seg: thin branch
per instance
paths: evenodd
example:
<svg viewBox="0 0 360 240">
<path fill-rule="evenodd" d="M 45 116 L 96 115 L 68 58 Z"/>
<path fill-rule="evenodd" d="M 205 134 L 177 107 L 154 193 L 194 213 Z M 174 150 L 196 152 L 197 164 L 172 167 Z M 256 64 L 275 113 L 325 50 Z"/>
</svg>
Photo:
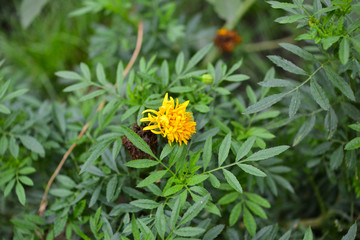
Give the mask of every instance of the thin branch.
<svg viewBox="0 0 360 240">
<path fill-rule="evenodd" d="M 65 162 L 77 144 L 75 143 L 74 142 L 64 155 L 62 159 L 54 172 L 48 182 L 42 198 L 42 200 L 39 208 L 38 213 L 39 216 L 43 216 L 47 206 L 47 196 L 49 192 L 51 186 L 56 177 L 60 171 Z M 136 47 L 130 60 L 126 68 L 123 73 L 124 78 L 126 76 L 133 66 L 139 54 L 142 45 L 143 35 L 143 26 L 142 22 L 138 22 L 138 33 Z M 77 139 L 81 139 L 84 134 L 90 126 L 90 122 L 87 122 L 83 127 L 77 138 Z M 97 112 L 101 111 L 102 109 L 105 105 L 105 101 L 102 101 L 97 109 Z M 116 88 L 116 83 L 115 86 Z"/>
</svg>

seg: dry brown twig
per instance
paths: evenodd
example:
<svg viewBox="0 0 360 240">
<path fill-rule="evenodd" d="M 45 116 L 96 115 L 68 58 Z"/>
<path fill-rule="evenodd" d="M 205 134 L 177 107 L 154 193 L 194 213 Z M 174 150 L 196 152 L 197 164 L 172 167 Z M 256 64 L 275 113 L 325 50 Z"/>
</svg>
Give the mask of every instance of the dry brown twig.
<svg viewBox="0 0 360 240">
<path fill-rule="evenodd" d="M 63 165 L 77 144 L 75 143 L 74 142 L 64 155 L 48 182 L 42 198 L 42 200 L 39 208 L 38 213 L 39 216 L 43 216 L 47 206 L 47 196 L 49 192 L 51 186 L 56 177 L 60 171 Z M 130 60 L 128 64 L 123 73 L 124 78 L 127 74 L 128 74 L 136 60 L 139 54 L 142 45 L 143 33 L 143 26 L 142 22 L 138 22 L 138 33 L 136 47 Z M 84 134 L 90 126 L 90 122 L 87 122 L 83 127 L 77 138 L 77 139 L 81 139 Z M 105 101 L 102 101 L 97 109 L 97 112 L 101 111 L 105 104 Z M 113 86 L 116 87 L 116 84 Z"/>
</svg>

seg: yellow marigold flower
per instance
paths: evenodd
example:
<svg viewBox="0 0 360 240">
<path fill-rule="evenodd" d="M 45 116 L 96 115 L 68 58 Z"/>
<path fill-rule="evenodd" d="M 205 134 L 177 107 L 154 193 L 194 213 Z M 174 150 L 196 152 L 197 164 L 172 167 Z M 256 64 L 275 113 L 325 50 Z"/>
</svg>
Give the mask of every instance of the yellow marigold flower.
<svg viewBox="0 0 360 240">
<path fill-rule="evenodd" d="M 148 116 L 141 119 L 140 122 L 149 122 L 149 125 L 142 130 L 150 130 L 156 134 L 160 134 L 164 137 L 167 137 L 169 144 L 175 141 L 179 143 L 181 147 L 183 141 L 186 145 L 192 134 L 196 132 L 195 128 L 196 124 L 193 120 L 192 114 L 190 112 L 186 112 L 186 108 L 190 102 L 188 100 L 180 105 L 178 99 L 176 99 L 176 106 L 174 100 L 171 96 L 169 101 L 167 92 L 163 100 L 162 106 L 159 107 L 159 112 L 151 109 L 143 111 L 141 114 L 148 113 Z M 149 114 L 151 113 L 155 115 Z"/>
</svg>

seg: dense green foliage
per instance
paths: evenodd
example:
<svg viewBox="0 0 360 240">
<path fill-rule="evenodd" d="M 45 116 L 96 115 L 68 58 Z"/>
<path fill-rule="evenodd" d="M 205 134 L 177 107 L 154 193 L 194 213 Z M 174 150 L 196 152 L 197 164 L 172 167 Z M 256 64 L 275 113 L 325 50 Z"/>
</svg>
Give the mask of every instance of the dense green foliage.
<svg viewBox="0 0 360 240">
<path fill-rule="evenodd" d="M 360 151 L 360 2 L 356 0 L 294 0 L 290 2 L 242 0 L 174 1 L 152 0 L 95 0 L 73 1 L 22 0 L 9 3 L 0 11 L 0 164 L 0 239 L 230 239 L 343 239 L 353 240 L 360 237 L 357 232 L 360 204 Z M 191 112 L 196 123 L 196 131 L 187 145 L 171 144 L 159 134 L 156 143 L 151 144 L 131 129 L 141 125 L 142 112 L 147 109 L 159 109 L 166 93 L 182 102 L 190 101 L 187 111 Z M 230 53 L 223 53 L 212 43 L 216 33 L 223 26 L 238 31 L 244 41 Z M 141 51 L 129 73 L 127 66 L 142 33 Z M 124 141 L 132 142 L 134 151 L 141 150 L 146 157 L 134 160 Z M 60 171 L 52 185 L 47 183 L 58 165 Z M 58 164 L 71 146 L 71 151 L 63 166 Z M 46 202 L 41 200 L 47 186 L 51 188 Z"/>
</svg>

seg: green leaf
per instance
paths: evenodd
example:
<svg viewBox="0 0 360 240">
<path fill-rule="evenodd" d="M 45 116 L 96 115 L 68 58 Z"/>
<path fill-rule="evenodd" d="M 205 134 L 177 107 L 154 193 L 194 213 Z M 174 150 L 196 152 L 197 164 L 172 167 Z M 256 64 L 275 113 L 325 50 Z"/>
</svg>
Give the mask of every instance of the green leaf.
<svg viewBox="0 0 360 240">
<path fill-rule="evenodd" d="M 348 98 L 353 101 L 356 101 L 354 94 L 350 86 L 346 81 L 345 79 L 341 77 L 329 67 L 327 66 L 324 67 L 327 76 L 328 78 L 336 88 L 337 88 Z"/>
<path fill-rule="evenodd" d="M 195 91 L 194 90 L 192 87 L 186 86 L 174 86 L 176 87 L 171 87 L 169 90 L 169 92 L 176 93 L 183 93 Z"/>
<path fill-rule="evenodd" d="M 254 193 L 252 193 L 246 192 L 245 195 L 246 195 L 248 199 L 257 204 L 263 207 L 268 208 L 271 206 L 269 202 L 264 198 Z"/>
<path fill-rule="evenodd" d="M 216 177 L 215 175 L 211 174 L 209 174 L 209 178 L 211 183 L 213 187 L 218 188 L 220 187 L 220 182 Z"/>
<path fill-rule="evenodd" d="M 62 233 L 65 228 L 68 217 L 68 215 L 60 216 L 62 215 L 57 215 L 54 223 L 54 236 L 56 237 Z"/>
<path fill-rule="evenodd" d="M 236 159 L 235 161 L 238 161 L 248 154 L 250 151 L 255 142 L 256 138 L 257 137 L 253 136 L 249 138 L 241 145 L 237 152 Z"/>
<path fill-rule="evenodd" d="M 155 182 L 163 177 L 167 172 L 167 170 L 158 170 L 160 171 L 155 171 L 151 173 L 150 174 L 150 175 L 140 182 L 137 186 L 138 188 L 144 187 L 150 184 Z"/>
<path fill-rule="evenodd" d="M 29 91 L 28 89 L 20 89 L 18 90 L 17 90 L 13 92 L 9 93 L 5 96 L 4 100 L 9 100 L 17 97 L 23 95 Z"/>
<path fill-rule="evenodd" d="M 190 178 L 187 180 L 187 184 L 190 186 L 196 185 L 206 180 L 209 176 L 210 175 L 204 174 L 198 174 L 200 175 L 195 175 Z"/>
<path fill-rule="evenodd" d="M 292 44 L 288 43 L 280 43 L 279 45 L 285 49 L 302 58 L 309 61 L 315 61 L 316 59 L 313 55 L 305 50 L 304 49 Z"/>
<path fill-rule="evenodd" d="M 344 156 L 343 146 L 339 146 L 332 154 L 330 157 L 330 165 L 331 169 L 335 170 L 336 169 L 340 166 L 343 160 Z"/>
<path fill-rule="evenodd" d="M 210 162 L 212 155 L 212 137 L 208 137 L 210 138 L 207 138 L 204 145 L 203 156 L 203 162 L 202 162 L 204 170 L 205 171 Z"/>
<path fill-rule="evenodd" d="M 102 90 L 97 90 L 89 93 L 89 94 L 82 96 L 79 100 L 80 102 L 88 100 L 99 96 L 104 94 L 105 92 L 106 94 L 106 91 L 101 89 Z"/>
<path fill-rule="evenodd" d="M 293 144 L 292 146 L 296 146 L 299 143 L 310 133 L 314 126 L 316 121 L 316 119 L 315 115 L 313 115 L 308 119 L 306 120 L 300 128 L 296 135 L 294 139 Z"/>
<path fill-rule="evenodd" d="M 45 151 L 42 145 L 34 138 L 30 136 L 19 136 L 20 140 L 25 147 L 33 152 L 37 153 L 41 155 L 45 155 Z"/>
<path fill-rule="evenodd" d="M 83 63 L 80 63 L 80 68 L 82 73 L 84 77 L 87 81 L 91 81 L 91 73 L 89 68 L 87 64 Z"/>
<path fill-rule="evenodd" d="M 258 205 L 250 201 L 246 201 L 246 204 L 249 209 L 255 214 L 264 219 L 267 219 L 267 216 L 263 209 Z"/>
<path fill-rule="evenodd" d="M 101 83 L 103 85 L 105 85 L 107 81 L 106 82 L 106 77 L 103 65 L 100 63 L 98 63 L 96 67 L 96 72 L 97 78 L 100 84 Z"/>
<path fill-rule="evenodd" d="M 249 86 L 246 86 L 246 92 L 249 99 L 252 104 L 255 104 L 257 102 L 257 98 L 255 93 L 251 87 L 252 86 L 247 85 Z"/>
<path fill-rule="evenodd" d="M 179 236 L 187 237 L 196 236 L 201 234 L 205 232 L 205 230 L 201 228 L 197 227 L 183 227 L 185 228 L 181 228 L 174 231 L 175 234 Z"/>
<path fill-rule="evenodd" d="M 120 61 L 117 66 L 116 77 L 116 86 L 118 94 L 121 94 L 123 88 L 124 74 L 124 70 L 123 63 Z"/>
<path fill-rule="evenodd" d="M 310 227 L 308 227 L 307 231 L 305 233 L 303 240 L 313 240 L 313 236 L 312 231 Z"/>
<path fill-rule="evenodd" d="M 300 95 L 300 91 L 298 90 L 296 90 L 295 94 L 292 96 L 289 108 L 289 118 L 291 118 L 295 115 L 298 110 L 300 106 L 301 100 Z"/>
<path fill-rule="evenodd" d="M 0 155 L 3 155 L 6 151 L 8 147 L 8 140 L 6 136 L 7 135 L 3 135 L 0 140 Z"/>
<path fill-rule="evenodd" d="M 290 3 L 279 2 L 275 1 L 268 1 L 269 4 L 271 4 L 271 7 L 277 9 L 283 9 L 296 8 L 298 7 L 294 4 Z"/>
<path fill-rule="evenodd" d="M 358 132 L 360 132 L 360 122 L 357 122 L 359 123 L 349 125 L 349 127 Z"/>
<path fill-rule="evenodd" d="M 230 214 L 229 218 L 229 222 L 230 226 L 233 226 L 238 220 L 240 216 L 242 209 L 242 202 L 240 202 L 236 204 L 231 211 Z"/>
<path fill-rule="evenodd" d="M 190 221 L 197 216 L 206 205 L 210 197 L 210 194 L 207 194 L 198 201 L 187 210 L 183 216 L 180 222 L 179 221 L 179 226 L 186 223 Z"/>
<path fill-rule="evenodd" d="M 202 113 L 206 113 L 210 111 L 210 109 L 207 105 L 203 104 L 198 104 L 194 105 L 194 107 L 197 111 Z"/>
<path fill-rule="evenodd" d="M 176 59 L 175 66 L 175 70 L 177 75 L 180 75 L 181 71 L 182 72 L 184 64 L 184 56 L 183 52 L 180 52 Z"/>
<path fill-rule="evenodd" d="M 332 7 L 323 8 L 315 12 L 314 15 L 318 15 L 323 14 L 328 12 L 333 11 L 340 8 L 338 7 L 340 6 L 330 6 Z"/>
<path fill-rule="evenodd" d="M 171 213 L 170 220 L 170 225 L 171 229 L 175 228 L 176 223 L 179 217 L 180 211 L 181 211 L 180 200 L 180 195 L 179 195 L 176 200 Z M 187 192 L 185 191 L 184 191 L 185 193 Z"/>
<path fill-rule="evenodd" d="M 315 79 L 314 79 L 310 81 L 310 91 L 315 101 L 319 104 L 321 108 L 327 111 L 329 110 L 330 106 L 329 101 L 324 91 L 321 87 L 316 81 Z"/>
<path fill-rule="evenodd" d="M 288 230 L 285 234 L 283 234 L 279 240 L 289 240 L 292 232 L 292 230 Z"/>
<path fill-rule="evenodd" d="M 144 209 L 152 209 L 157 208 L 160 204 L 152 200 L 146 199 L 138 199 L 140 200 L 135 200 L 130 202 L 131 205 Z"/>
<path fill-rule="evenodd" d="M 199 63 L 202 58 L 208 53 L 211 48 L 212 48 L 213 44 L 208 44 L 197 52 L 189 61 L 186 67 L 185 72 L 187 72 L 191 69 L 198 63 Z"/>
<path fill-rule="evenodd" d="M 63 92 L 70 92 L 85 88 L 91 85 L 87 82 L 80 82 L 82 83 L 77 83 L 69 86 L 64 89 L 63 88 Z"/>
<path fill-rule="evenodd" d="M 215 87 L 217 88 L 213 89 L 221 95 L 225 96 L 231 94 L 231 92 L 225 88 L 219 87 Z"/>
<path fill-rule="evenodd" d="M 238 192 L 231 192 L 227 194 L 226 194 L 219 199 L 218 204 L 221 205 L 227 205 L 237 200 L 239 197 L 240 196 Z"/>
<path fill-rule="evenodd" d="M 18 158 L 19 149 L 19 145 L 16 143 L 16 139 L 12 136 L 11 135 L 9 142 L 9 148 L 10 152 L 13 156 L 14 158 Z"/>
<path fill-rule="evenodd" d="M 13 188 L 15 184 L 16 180 L 17 179 L 12 179 L 6 186 L 4 190 L 4 198 L 6 198 L 9 194 Z"/>
<path fill-rule="evenodd" d="M 174 148 L 175 145 L 170 146 L 169 144 L 166 144 L 162 151 L 160 155 L 160 160 L 162 160 L 171 153 Z"/>
<path fill-rule="evenodd" d="M 234 174 L 229 171 L 225 169 L 223 169 L 223 173 L 227 182 L 228 182 L 230 186 L 236 190 L 237 192 L 242 193 L 243 191 L 243 190 L 239 182 L 235 176 Z"/>
<path fill-rule="evenodd" d="M 59 71 L 54 74 L 57 76 L 65 79 L 78 80 L 82 80 L 83 78 L 82 76 L 75 72 L 71 71 Z"/>
<path fill-rule="evenodd" d="M 101 142 L 100 142 L 93 146 L 90 150 L 91 154 L 85 162 L 81 167 L 80 174 L 81 174 L 87 170 L 88 170 L 89 167 L 92 166 L 95 161 L 99 158 L 101 154 L 103 154 L 108 147 L 110 145 L 111 141 L 105 140 Z"/>
<path fill-rule="evenodd" d="M 349 59 L 350 51 L 350 47 L 349 40 L 347 38 L 343 38 L 341 42 L 340 41 L 339 53 L 339 57 L 340 61 L 343 65 L 347 63 Z"/>
<path fill-rule="evenodd" d="M 245 226 L 248 231 L 252 237 L 254 237 L 256 233 L 256 228 L 257 228 L 255 220 L 253 216 L 247 208 L 244 208 L 244 216 L 243 214 L 244 222 Z"/>
<path fill-rule="evenodd" d="M 161 66 L 161 75 L 163 86 L 167 86 L 169 83 L 169 69 L 168 64 L 166 60 L 164 60 Z"/>
<path fill-rule="evenodd" d="M 135 112 L 139 110 L 140 106 L 138 105 L 139 106 L 134 106 L 126 110 L 124 114 L 122 115 L 121 120 L 122 121 L 124 121 L 131 116 L 134 115 Z"/>
<path fill-rule="evenodd" d="M 355 222 L 350 228 L 345 236 L 343 236 L 341 240 L 355 240 L 357 231 L 357 223 Z"/>
<path fill-rule="evenodd" d="M 263 112 L 259 114 L 254 117 L 254 121 L 257 121 L 266 119 L 275 118 L 280 115 L 280 111 L 274 110 L 268 110 L 270 111 Z"/>
<path fill-rule="evenodd" d="M 138 160 L 133 160 L 129 162 L 125 163 L 125 166 L 135 168 L 148 168 L 156 165 L 160 163 L 158 162 L 153 160 L 147 159 L 136 159 Z"/>
<path fill-rule="evenodd" d="M 241 82 L 249 79 L 251 78 L 247 75 L 243 74 L 234 74 L 236 75 L 232 75 L 225 78 L 224 80 L 232 82 Z"/>
<path fill-rule="evenodd" d="M 81 216 L 86 206 L 86 199 L 84 199 L 79 202 L 78 203 L 75 207 L 73 213 L 74 218 L 77 218 Z"/>
<path fill-rule="evenodd" d="M 135 240 L 140 240 L 140 234 L 136 220 L 134 215 L 132 215 L 131 228 L 134 239 Z"/>
<path fill-rule="evenodd" d="M 277 79 L 273 78 L 265 81 L 259 82 L 258 84 L 264 87 L 293 87 L 294 85 L 294 83 L 288 80 L 281 79 Z"/>
<path fill-rule="evenodd" d="M 301 75 L 308 75 L 305 71 L 297 66 L 291 62 L 278 56 L 276 56 L 272 55 L 267 57 L 275 64 L 279 67 L 286 71 L 296 74 Z"/>
<path fill-rule="evenodd" d="M 36 169 L 32 167 L 25 167 L 21 169 L 20 168 L 19 174 L 26 175 L 31 174 L 37 171 L 36 170 Z"/>
<path fill-rule="evenodd" d="M 228 133 L 222 142 L 220 146 L 218 157 L 218 163 L 219 167 L 223 164 L 227 157 L 228 157 L 230 148 L 231 146 L 231 133 Z"/>
<path fill-rule="evenodd" d="M 266 97 L 262 99 L 258 102 L 248 107 L 243 113 L 244 114 L 250 114 L 254 113 L 259 112 L 268 108 L 281 100 L 287 93 L 279 93 L 281 94 L 276 94 Z"/>
<path fill-rule="evenodd" d="M 357 137 L 348 142 L 345 146 L 345 150 L 352 150 L 356 149 L 360 147 L 360 137 Z"/>
<path fill-rule="evenodd" d="M 275 22 L 280 22 L 278 23 L 284 24 L 293 23 L 301 19 L 307 18 L 307 16 L 306 15 L 296 14 L 298 15 L 293 15 L 286 17 L 282 17 L 275 20 Z"/>
<path fill-rule="evenodd" d="M 285 151 L 289 148 L 289 146 L 283 145 L 281 146 L 279 146 L 266 149 L 256 152 L 241 162 L 246 161 L 257 161 L 266 159 L 271 158 L 280 154 Z"/>
<path fill-rule="evenodd" d="M 4 85 L 3 83 L 0 89 L 0 99 L 2 99 L 5 95 L 5 94 L 7 91 L 10 85 L 10 80 L 6 81 L 5 83 Z"/>
<path fill-rule="evenodd" d="M 1 104 L 0 105 L 0 113 L 8 114 L 12 113 L 11 112 L 5 105 Z"/>
<path fill-rule="evenodd" d="M 16 183 L 15 191 L 19 201 L 24 207 L 26 202 L 26 198 L 25 191 L 23 185 L 19 182 Z"/>
<path fill-rule="evenodd" d="M 148 144 L 139 136 L 132 130 L 124 126 L 120 126 L 124 132 L 125 136 L 139 149 L 145 153 L 148 154 L 153 157 L 156 158 Z"/>
<path fill-rule="evenodd" d="M 49 0 L 24 0 L 21 2 L 20 9 L 20 20 L 22 28 L 26 29 L 40 13 L 41 11 L 48 1 Z"/>
<path fill-rule="evenodd" d="M 73 193 L 73 192 L 67 189 L 61 188 L 54 188 L 49 191 L 50 194 L 57 197 L 63 198 L 71 196 Z"/>
<path fill-rule="evenodd" d="M 33 182 L 29 177 L 25 176 L 19 176 L 19 178 L 20 182 L 21 182 L 26 185 L 29 186 L 33 186 L 34 184 Z"/>
<path fill-rule="evenodd" d="M 114 175 L 110 180 L 107 185 L 106 190 L 106 198 L 108 202 L 111 202 L 114 197 L 114 196 L 116 189 L 116 188 L 118 184 L 118 179 L 116 175 Z"/>
<path fill-rule="evenodd" d="M 213 240 L 217 238 L 218 236 L 223 230 L 225 226 L 226 225 L 221 224 L 220 225 L 216 225 L 215 227 L 210 228 L 208 232 L 204 235 L 203 240 Z"/>
<path fill-rule="evenodd" d="M 158 233 L 162 240 L 163 239 L 164 239 L 166 228 L 166 224 L 167 224 L 163 208 L 163 207 L 162 203 L 157 209 L 155 217 L 155 226 Z"/>
<path fill-rule="evenodd" d="M 184 186 L 185 185 L 179 184 L 166 189 L 163 193 L 162 195 L 165 197 L 172 195 L 182 190 Z"/>
<path fill-rule="evenodd" d="M 324 50 L 327 50 L 329 48 L 340 39 L 340 36 L 329 36 L 331 37 L 327 37 L 323 39 L 322 40 Z"/>
<path fill-rule="evenodd" d="M 238 165 L 241 169 L 247 173 L 248 173 L 255 176 L 261 177 L 265 177 L 267 175 L 264 172 L 253 166 L 245 164 L 238 164 Z"/>
</svg>

